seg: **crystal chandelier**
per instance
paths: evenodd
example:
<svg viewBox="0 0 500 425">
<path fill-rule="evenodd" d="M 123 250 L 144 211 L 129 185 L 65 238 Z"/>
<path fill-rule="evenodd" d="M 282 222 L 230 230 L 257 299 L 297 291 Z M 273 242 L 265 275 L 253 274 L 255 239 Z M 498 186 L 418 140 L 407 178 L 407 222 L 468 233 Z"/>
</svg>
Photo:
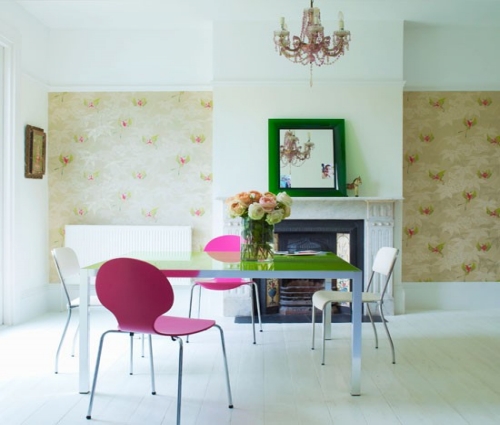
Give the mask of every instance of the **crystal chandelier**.
<svg viewBox="0 0 500 425">
<path fill-rule="evenodd" d="M 303 164 L 305 160 L 310 159 L 311 151 L 314 147 L 314 143 L 311 142 L 310 132 L 308 135 L 308 139 L 303 148 L 299 143 L 299 139 L 292 130 L 286 130 L 284 137 L 284 141 L 283 145 L 280 145 L 280 161 L 282 167 L 289 165 L 291 171 L 291 166 L 297 167 Z"/>
<path fill-rule="evenodd" d="M 312 68 L 313 64 L 320 66 L 324 64 L 333 64 L 349 47 L 349 43 L 351 39 L 350 32 L 344 29 L 344 21 L 342 12 L 339 12 L 339 30 L 333 32 L 333 36 L 325 36 L 323 27 L 321 24 L 320 8 L 313 7 L 315 0 L 311 0 L 310 4 L 310 8 L 304 9 L 302 23 L 302 28 L 300 36 L 293 36 L 290 43 L 290 33 L 283 17 L 280 19 L 281 29 L 274 32 L 274 41 L 277 51 L 293 62 L 305 65 L 310 64 L 310 84 L 312 87 Z"/>
</svg>

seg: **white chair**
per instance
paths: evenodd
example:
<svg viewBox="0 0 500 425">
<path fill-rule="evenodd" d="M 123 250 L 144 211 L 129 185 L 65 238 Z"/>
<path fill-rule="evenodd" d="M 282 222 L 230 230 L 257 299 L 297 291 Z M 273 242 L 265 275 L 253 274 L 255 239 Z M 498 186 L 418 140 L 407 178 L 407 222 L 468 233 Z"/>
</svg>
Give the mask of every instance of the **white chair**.
<svg viewBox="0 0 500 425">
<path fill-rule="evenodd" d="M 371 274 L 367 288 L 362 294 L 362 303 L 366 304 L 367 310 L 375 335 L 375 348 L 378 348 L 378 335 L 370 308 L 370 303 L 376 303 L 378 307 L 379 313 L 390 343 L 392 352 L 392 363 L 395 364 L 395 354 L 394 345 L 386 323 L 383 311 L 383 302 L 397 257 L 399 251 L 395 248 L 389 247 L 381 247 L 377 253 L 374 260 Z M 321 310 L 323 315 L 322 356 L 322 364 L 325 365 L 325 321 L 326 307 L 332 303 L 352 303 L 352 292 L 338 291 L 322 290 L 314 293 L 312 299 L 312 325 L 313 329 L 312 336 L 312 348 L 314 351 L 315 333 L 315 308 Z M 376 273 L 380 274 L 385 280 L 380 286 L 379 291 L 372 292 L 373 279 Z"/>
<path fill-rule="evenodd" d="M 71 298 L 68 289 L 68 283 L 79 285 L 80 265 L 76 253 L 72 248 L 66 247 L 55 248 L 51 251 L 59 278 L 62 285 L 68 312 L 66 321 L 56 353 L 55 364 L 55 373 L 58 374 L 58 362 L 60 353 L 72 315 L 72 311 L 80 306 L 80 298 Z M 97 296 L 90 296 L 89 307 L 103 307 Z M 130 374 L 133 374 L 133 340 L 131 340 L 130 353 Z M 74 356 L 75 351 L 76 339 L 79 329 L 79 324 L 74 335 L 71 355 Z M 144 334 L 142 337 L 142 357 L 144 357 Z"/>
</svg>

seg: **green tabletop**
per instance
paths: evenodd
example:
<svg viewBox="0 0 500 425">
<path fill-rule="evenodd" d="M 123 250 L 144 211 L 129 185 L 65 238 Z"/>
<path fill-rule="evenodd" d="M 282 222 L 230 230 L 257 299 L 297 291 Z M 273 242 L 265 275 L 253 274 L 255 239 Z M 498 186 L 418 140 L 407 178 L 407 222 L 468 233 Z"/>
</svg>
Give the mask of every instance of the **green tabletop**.
<svg viewBox="0 0 500 425">
<path fill-rule="evenodd" d="M 294 277 L 321 278 L 333 277 L 338 278 L 352 278 L 352 273 L 361 272 L 361 270 L 332 253 L 323 253 L 315 255 L 275 255 L 273 262 L 239 262 L 239 253 L 222 253 L 190 252 L 162 253 L 134 252 L 123 257 L 136 258 L 151 263 L 163 271 L 166 276 L 190 278 L 195 277 L 231 277 L 280 278 Z M 103 264 L 102 262 L 86 267 L 90 269 L 98 269 Z"/>
</svg>

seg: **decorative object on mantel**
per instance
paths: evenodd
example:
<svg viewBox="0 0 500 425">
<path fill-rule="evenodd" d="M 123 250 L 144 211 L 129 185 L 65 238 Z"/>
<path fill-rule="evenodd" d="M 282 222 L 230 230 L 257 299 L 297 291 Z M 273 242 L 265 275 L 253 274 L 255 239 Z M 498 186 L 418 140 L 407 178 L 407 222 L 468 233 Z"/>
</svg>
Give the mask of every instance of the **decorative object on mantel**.
<svg viewBox="0 0 500 425">
<path fill-rule="evenodd" d="M 280 158 L 281 166 L 284 167 L 288 165 L 290 168 L 290 175 L 292 166 L 298 167 L 303 164 L 305 160 L 310 159 L 311 151 L 314 147 L 314 143 L 311 142 L 311 132 L 307 132 L 308 138 L 306 143 L 301 147 L 299 139 L 293 130 L 287 130 L 284 135 L 284 143 L 280 147 Z"/>
<path fill-rule="evenodd" d="M 26 125 L 25 132 L 25 177 L 27 178 L 42 179 L 45 173 L 46 149 L 46 134 L 43 129 L 29 125 Z"/>
<path fill-rule="evenodd" d="M 280 20 L 281 29 L 274 32 L 274 42 L 279 53 L 293 62 L 305 65 L 310 64 L 310 86 L 312 86 L 312 68 L 313 64 L 320 66 L 324 64 L 333 64 L 339 57 L 344 55 L 345 50 L 348 50 L 351 38 L 350 31 L 344 30 L 344 20 L 343 13 L 339 11 L 339 29 L 333 32 L 333 36 L 325 36 L 323 27 L 321 24 L 321 16 L 319 8 L 314 7 L 314 0 L 310 0 L 310 7 L 303 10 L 302 27 L 300 37 L 296 36 L 292 36 L 292 42 L 290 42 L 290 34 L 283 16 Z"/>
<path fill-rule="evenodd" d="M 359 176 L 355 178 L 352 183 L 347 183 L 347 189 L 350 190 L 354 190 L 354 196 L 357 197 L 358 197 L 359 193 L 359 187 L 362 183 L 362 180 L 360 176 Z"/>
<path fill-rule="evenodd" d="M 228 207 L 228 213 L 231 218 L 242 217 L 242 230 L 241 261 L 247 261 L 268 262 L 273 260 L 274 234 L 274 225 L 289 217 L 291 212 L 292 199 L 288 196 L 286 192 L 281 192 L 276 195 L 270 192 L 262 193 L 256 190 L 247 192 L 241 192 L 234 196 L 226 200 Z"/>
</svg>

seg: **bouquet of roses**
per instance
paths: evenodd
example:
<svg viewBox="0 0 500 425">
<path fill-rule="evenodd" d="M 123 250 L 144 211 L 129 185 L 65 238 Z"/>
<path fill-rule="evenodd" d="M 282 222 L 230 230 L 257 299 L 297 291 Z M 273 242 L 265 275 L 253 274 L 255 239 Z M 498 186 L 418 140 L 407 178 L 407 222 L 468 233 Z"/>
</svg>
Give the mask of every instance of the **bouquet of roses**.
<svg viewBox="0 0 500 425">
<path fill-rule="evenodd" d="M 247 218 L 254 220 L 264 220 L 269 224 L 273 225 L 278 223 L 290 216 L 291 212 L 292 198 L 284 192 L 279 193 L 276 195 L 270 192 L 262 193 L 256 190 L 247 192 L 241 192 L 227 200 L 229 217 L 234 218 L 238 217 Z"/>
<path fill-rule="evenodd" d="M 231 218 L 242 217 L 242 232 L 243 242 L 241 248 L 241 261 L 272 261 L 273 257 L 273 251 L 274 225 L 280 222 L 291 215 L 291 211 L 292 199 L 284 191 L 276 195 L 270 192 L 263 193 L 256 191 L 251 191 L 247 192 L 241 192 L 227 200 L 228 208 L 228 213 Z"/>
</svg>

